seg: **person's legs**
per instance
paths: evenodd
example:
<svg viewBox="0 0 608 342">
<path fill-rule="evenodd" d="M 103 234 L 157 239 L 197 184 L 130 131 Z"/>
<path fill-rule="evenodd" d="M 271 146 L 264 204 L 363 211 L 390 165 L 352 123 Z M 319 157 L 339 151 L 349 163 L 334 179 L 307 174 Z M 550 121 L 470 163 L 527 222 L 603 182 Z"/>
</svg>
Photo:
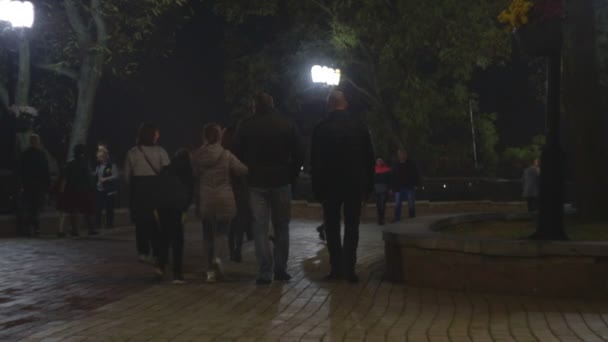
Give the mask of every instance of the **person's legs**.
<svg viewBox="0 0 608 342">
<path fill-rule="evenodd" d="M 151 227 L 154 223 L 154 215 L 151 209 L 147 209 L 139 208 L 135 210 L 134 214 L 136 230 L 136 243 L 138 254 L 140 257 L 140 259 L 149 257 L 151 253 L 150 236 Z"/>
<path fill-rule="evenodd" d="M 102 225 L 102 218 L 103 210 L 104 210 L 106 206 L 106 202 L 107 194 L 106 192 L 97 190 L 96 193 L 96 225 L 98 229 L 101 229 Z"/>
<path fill-rule="evenodd" d="M 338 198 L 332 198 L 323 202 L 323 209 L 325 221 L 325 231 L 327 242 L 327 246 L 330 258 L 330 276 L 337 277 L 342 274 L 342 245 L 340 233 L 341 223 L 340 224 L 342 201 Z"/>
<path fill-rule="evenodd" d="M 107 194 L 105 199 L 105 203 L 106 219 L 105 225 L 106 229 L 113 228 L 114 224 L 114 216 L 115 202 L 117 195 L 117 194 L 113 193 L 115 194 Z"/>
<path fill-rule="evenodd" d="M 361 195 L 357 194 L 351 194 L 345 198 L 344 207 L 344 220 L 345 224 L 343 253 L 344 257 L 344 274 L 350 281 L 357 281 L 355 270 L 357 255 L 357 251 L 359 239 L 359 228 L 362 205 Z"/>
<path fill-rule="evenodd" d="M 258 281 L 264 282 L 268 282 L 272 281 L 273 262 L 272 254 L 268 238 L 268 229 L 270 222 L 270 207 L 269 190 L 260 188 L 252 188 L 250 193 L 253 223 L 252 221 L 256 256 L 259 268 L 258 276 Z"/>
<path fill-rule="evenodd" d="M 404 196 L 404 192 L 403 189 L 399 189 L 399 190 L 395 192 L 395 216 L 394 218 L 395 222 L 399 221 L 401 220 L 402 202 Z"/>
<path fill-rule="evenodd" d="M 271 204 L 272 223 L 274 230 L 274 269 L 275 277 L 282 278 L 281 280 L 289 280 L 284 276 L 287 276 L 287 263 L 289 255 L 289 224 L 291 216 L 291 188 L 289 185 L 281 188 L 271 190 L 270 204 Z"/>
<path fill-rule="evenodd" d="M 160 270 L 163 272 L 168 261 L 169 249 L 171 242 L 171 237 L 170 232 L 175 229 L 176 222 L 174 220 L 173 214 L 171 209 L 158 209 L 159 228 L 158 237 L 159 240 L 158 245 L 159 247 L 157 264 Z"/>
<path fill-rule="evenodd" d="M 217 274 L 217 276 L 220 280 L 224 277 L 222 264 L 227 259 L 228 253 L 228 243 L 227 239 L 230 228 L 230 221 L 226 219 L 217 221 L 215 229 L 214 244 L 214 257 L 212 263 Z"/>
<path fill-rule="evenodd" d="M 384 225 L 385 221 L 385 212 L 386 206 L 387 196 L 386 192 L 377 192 L 376 195 L 376 201 L 378 220 L 378 224 L 380 225 Z"/>
<path fill-rule="evenodd" d="M 172 262 L 173 260 L 173 274 L 175 280 L 183 280 L 183 265 L 184 243 L 184 225 L 182 221 L 182 211 L 174 209 L 174 219 L 176 223 L 175 228 L 170 232 L 171 236 Z"/>
<path fill-rule="evenodd" d="M 246 199 L 247 193 L 242 190 L 244 189 L 235 188 L 234 192 L 237 209 L 237 213 L 234 219 L 231 223 L 229 235 L 228 235 L 231 260 L 238 262 L 242 261 L 241 251 L 243 242 L 243 237 L 246 225 L 249 223 L 247 219 L 248 204 L 248 200 Z"/>
<path fill-rule="evenodd" d="M 416 188 L 412 187 L 406 189 L 407 198 L 408 202 L 408 206 L 409 216 L 410 218 L 414 218 L 416 215 L 415 202 L 416 198 L 415 193 L 415 189 Z"/>
<path fill-rule="evenodd" d="M 203 261 L 204 267 L 206 272 L 212 271 L 212 264 L 214 257 L 214 249 L 215 227 L 216 223 L 210 219 L 203 219 L 202 225 L 203 231 Z"/>
</svg>

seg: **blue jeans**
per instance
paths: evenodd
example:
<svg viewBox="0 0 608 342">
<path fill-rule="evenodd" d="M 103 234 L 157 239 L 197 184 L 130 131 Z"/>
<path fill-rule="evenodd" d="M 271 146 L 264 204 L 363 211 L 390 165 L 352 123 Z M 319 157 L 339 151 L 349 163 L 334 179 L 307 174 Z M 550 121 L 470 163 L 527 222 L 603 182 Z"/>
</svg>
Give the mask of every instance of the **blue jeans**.
<svg viewBox="0 0 608 342">
<path fill-rule="evenodd" d="M 279 273 L 286 272 L 289 252 L 289 226 L 291 210 L 291 186 L 287 185 L 279 188 L 250 188 L 251 205 L 253 217 L 253 231 L 254 235 L 256 256 L 259 268 L 258 275 L 258 279 L 268 280 L 272 280 L 273 273 Z M 271 251 L 269 238 L 267 238 L 271 221 L 274 232 L 274 250 Z"/>
<path fill-rule="evenodd" d="M 402 205 L 403 197 L 407 198 L 408 204 L 409 213 L 409 217 L 412 218 L 416 216 L 415 205 L 415 187 L 404 187 L 399 190 L 395 195 L 395 221 L 399 221 L 401 219 Z"/>
</svg>

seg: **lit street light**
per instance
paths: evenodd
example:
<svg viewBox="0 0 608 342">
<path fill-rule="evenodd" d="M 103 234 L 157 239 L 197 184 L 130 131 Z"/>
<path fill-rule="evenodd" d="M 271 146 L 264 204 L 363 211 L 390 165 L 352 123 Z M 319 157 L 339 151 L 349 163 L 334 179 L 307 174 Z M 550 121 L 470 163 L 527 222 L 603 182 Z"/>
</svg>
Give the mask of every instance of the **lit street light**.
<svg viewBox="0 0 608 342">
<path fill-rule="evenodd" d="M 5 21 L 10 23 L 13 28 L 31 28 L 34 22 L 34 6 L 30 1 L 24 1 L 0 0 L 0 21 Z"/>
<path fill-rule="evenodd" d="M 340 69 L 335 69 L 324 66 L 316 65 L 311 68 L 311 74 L 313 83 L 321 83 L 325 84 L 329 86 L 336 86 L 340 84 L 341 73 Z"/>
</svg>

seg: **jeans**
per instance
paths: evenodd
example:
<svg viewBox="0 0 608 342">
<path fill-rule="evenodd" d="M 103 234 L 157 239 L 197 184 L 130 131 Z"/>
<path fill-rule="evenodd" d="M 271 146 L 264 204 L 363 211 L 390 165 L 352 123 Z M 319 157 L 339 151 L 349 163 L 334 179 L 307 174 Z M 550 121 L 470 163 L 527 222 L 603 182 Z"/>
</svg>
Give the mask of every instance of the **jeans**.
<svg viewBox="0 0 608 342">
<path fill-rule="evenodd" d="M 184 229 L 182 221 L 182 216 L 183 212 L 179 209 L 175 208 L 167 208 L 163 209 L 159 209 L 158 212 L 160 224 L 160 230 L 159 235 L 160 243 L 159 260 L 158 265 L 163 271 L 165 266 L 168 261 L 169 255 L 169 249 L 171 249 L 173 266 L 173 275 L 177 278 L 183 278 L 183 272 L 182 267 L 183 263 L 184 243 Z"/>
<path fill-rule="evenodd" d="M 227 239 L 230 228 L 230 220 L 223 220 L 203 219 L 202 225 L 203 229 L 203 252 L 204 264 L 207 271 L 213 270 L 213 262 L 217 259 L 223 262 L 226 258 L 226 252 L 228 248 L 228 243 Z"/>
<path fill-rule="evenodd" d="M 102 224 L 102 214 L 105 209 L 106 219 L 105 223 L 107 228 L 113 227 L 114 219 L 114 214 L 115 200 L 116 194 L 114 193 L 109 194 L 107 191 L 99 191 L 99 189 L 96 193 L 96 222 L 97 228 L 101 228 Z"/>
<path fill-rule="evenodd" d="M 267 280 L 272 280 L 272 273 L 281 273 L 286 272 L 289 252 L 289 225 L 291 213 L 291 186 L 287 185 L 279 188 L 250 188 L 251 204 L 253 219 L 253 229 L 254 235 L 256 256 L 259 268 L 258 275 L 258 279 Z M 274 250 L 272 251 L 270 246 L 270 242 L 268 236 L 271 220 L 274 231 Z"/>
<path fill-rule="evenodd" d="M 251 230 L 251 207 L 249 201 L 250 201 L 248 189 L 244 186 L 234 187 L 234 192 L 237 209 L 237 213 L 231 224 L 229 235 L 229 246 L 230 252 L 240 254 L 242 247 L 244 234 Z"/>
<path fill-rule="evenodd" d="M 410 218 L 414 218 L 416 216 L 415 203 L 415 187 L 404 187 L 399 190 L 395 195 L 395 221 L 400 221 L 401 217 L 402 205 L 403 198 L 406 197 L 408 202 L 409 216 Z"/>
<path fill-rule="evenodd" d="M 33 233 L 38 233 L 40 230 L 40 214 L 45 203 L 45 198 L 46 194 L 44 191 L 30 190 L 25 190 L 22 195 L 24 213 L 24 217 L 22 221 L 22 225 L 20 228 L 22 234 L 29 235 Z"/>
<path fill-rule="evenodd" d="M 377 216 L 378 224 L 383 225 L 385 222 L 385 217 L 386 205 L 388 197 L 388 193 L 386 192 L 376 192 L 376 198 Z"/>
<path fill-rule="evenodd" d="M 139 255 L 159 257 L 159 228 L 155 216 L 154 209 L 144 209 L 140 208 L 138 209 L 134 209 L 135 224 L 136 232 L 136 241 L 137 251 Z"/>
<path fill-rule="evenodd" d="M 359 228 L 362 205 L 361 195 L 355 191 L 345 191 L 341 193 L 333 193 L 323 204 L 327 245 L 330 257 L 331 273 L 337 275 L 350 275 L 355 273 L 359 235 Z M 341 213 L 342 209 L 344 214 L 344 240 L 342 243 L 341 232 Z"/>
</svg>

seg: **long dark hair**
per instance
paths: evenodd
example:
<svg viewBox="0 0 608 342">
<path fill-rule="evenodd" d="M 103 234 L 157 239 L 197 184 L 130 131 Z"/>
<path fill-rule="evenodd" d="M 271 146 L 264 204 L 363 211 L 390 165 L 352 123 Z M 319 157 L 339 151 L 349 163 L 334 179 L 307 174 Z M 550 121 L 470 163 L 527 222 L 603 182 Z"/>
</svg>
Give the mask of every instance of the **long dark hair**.
<svg viewBox="0 0 608 342">
<path fill-rule="evenodd" d="M 137 141 L 137 145 L 149 146 L 153 146 L 155 143 L 155 135 L 158 130 L 157 126 L 151 123 L 142 123 L 138 130 Z"/>
</svg>

